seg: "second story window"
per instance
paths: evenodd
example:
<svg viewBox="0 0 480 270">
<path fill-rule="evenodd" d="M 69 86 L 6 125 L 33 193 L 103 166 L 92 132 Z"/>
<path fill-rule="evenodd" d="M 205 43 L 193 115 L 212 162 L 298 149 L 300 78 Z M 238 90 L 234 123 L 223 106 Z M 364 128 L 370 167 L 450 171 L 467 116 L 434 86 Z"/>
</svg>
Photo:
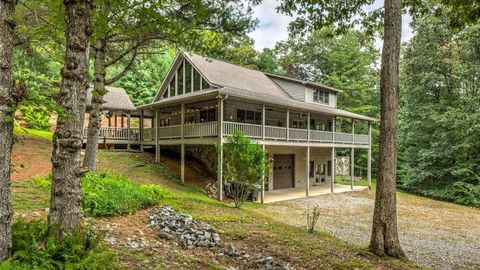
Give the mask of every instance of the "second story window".
<svg viewBox="0 0 480 270">
<path fill-rule="evenodd" d="M 329 93 L 325 91 L 319 90 L 314 90 L 313 93 L 313 101 L 316 102 L 328 104 L 329 102 Z"/>
<path fill-rule="evenodd" d="M 262 123 L 262 114 L 261 112 L 249 110 L 237 109 L 237 122 L 244 123 L 261 125 Z"/>
</svg>

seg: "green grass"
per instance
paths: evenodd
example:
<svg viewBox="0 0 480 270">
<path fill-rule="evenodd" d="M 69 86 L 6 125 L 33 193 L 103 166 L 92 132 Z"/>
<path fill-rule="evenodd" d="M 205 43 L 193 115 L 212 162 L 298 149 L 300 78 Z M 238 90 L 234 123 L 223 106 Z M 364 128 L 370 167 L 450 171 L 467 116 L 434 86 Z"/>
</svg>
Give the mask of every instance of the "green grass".
<svg viewBox="0 0 480 270">
<path fill-rule="evenodd" d="M 334 178 L 336 179 L 336 183 L 346 185 L 350 185 L 351 183 L 351 181 L 349 177 L 347 176 L 342 176 L 338 175 Z M 368 188 L 368 180 L 364 178 L 359 179 L 361 180 L 355 180 L 354 183 L 355 186 L 367 186 Z M 372 179 L 372 184 L 371 182 L 372 189 L 375 189 L 376 187 L 376 180 L 374 179 Z"/>
<path fill-rule="evenodd" d="M 14 129 L 14 133 L 19 134 L 24 134 L 41 137 L 50 140 L 52 140 L 53 136 L 53 132 L 49 131 L 38 130 L 21 127 L 19 126 L 15 126 Z"/>
</svg>

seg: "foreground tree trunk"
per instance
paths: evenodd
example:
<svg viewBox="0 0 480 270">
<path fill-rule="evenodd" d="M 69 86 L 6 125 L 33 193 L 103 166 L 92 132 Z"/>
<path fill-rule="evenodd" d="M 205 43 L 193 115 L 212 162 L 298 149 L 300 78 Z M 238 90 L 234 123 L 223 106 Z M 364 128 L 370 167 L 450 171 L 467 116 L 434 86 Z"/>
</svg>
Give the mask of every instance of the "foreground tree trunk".
<svg viewBox="0 0 480 270">
<path fill-rule="evenodd" d="M 56 131 L 53 138 L 52 171 L 51 205 L 49 219 L 49 224 L 58 226 L 57 236 L 59 240 L 65 235 L 71 234 L 78 226 L 81 218 L 82 195 L 81 190 L 81 177 L 82 173 L 80 155 L 82 144 L 82 131 L 85 111 L 87 87 L 89 42 L 91 33 L 91 14 L 93 5 L 91 0 L 63 0 L 66 11 L 66 50 L 62 72 L 62 82 L 58 102 L 63 109 L 59 114 Z"/>
<path fill-rule="evenodd" d="M 103 98 L 106 93 L 105 85 L 106 71 L 105 46 L 106 46 L 105 42 L 99 41 L 96 47 L 95 58 L 94 87 L 92 93 L 92 97 L 87 136 L 87 139 L 83 166 L 90 171 L 96 171 L 96 165 L 98 149 L 102 111 Z"/>
<path fill-rule="evenodd" d="M 13 37 L 15 25 L 13 18 L 16 4 L 16 0 L 0 0 L 0 263 L 4 260 L 9 257 L 12 248 L 11 229 L 12 217 L 13 213 L 10 198 L 11 198 L 10 185 L 10 175 L 11 157 L 13 142 L 13 119 L 15 110 L 18 102 L 23 95 L 15 87 L 14 78 L 12 69 L 13 47 Z"/>
<path fill-rule="evenodd" d="M 404 257 L 405 255 L 400 245 L 398 236 L 397 225 L 396 200 L 397 146 L 397 126 L 398 96 L 398 81 L 401 38 L 401 0 L 385 0 L 384 35 L 384 40 L 382 56 L 381 79 L 381 103 L 379 156 L 379 171 L 374 211 L 372 234 L 370 244 L 370 250 L 374 253 L 381 256 L 386 255 L 397 257 Z"/>
</svg>

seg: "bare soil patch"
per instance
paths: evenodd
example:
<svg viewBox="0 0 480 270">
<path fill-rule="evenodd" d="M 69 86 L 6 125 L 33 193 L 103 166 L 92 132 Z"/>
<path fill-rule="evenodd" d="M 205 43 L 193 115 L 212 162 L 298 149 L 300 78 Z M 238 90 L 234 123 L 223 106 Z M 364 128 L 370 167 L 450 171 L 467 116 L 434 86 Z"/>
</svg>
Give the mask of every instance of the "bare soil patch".
<svg viewBox="0 0 480 270">
<path fill-rule="evenodd" d="M 51 164 L 52 142 L 46 139 L 37 136 L 23 135 L 16 135 L 18 140 L 13 146 L 12 161 L 12 181 L 20 181 L 30 179 L 36 176 L 46 176 L 51 170 Z"/>
</svg>

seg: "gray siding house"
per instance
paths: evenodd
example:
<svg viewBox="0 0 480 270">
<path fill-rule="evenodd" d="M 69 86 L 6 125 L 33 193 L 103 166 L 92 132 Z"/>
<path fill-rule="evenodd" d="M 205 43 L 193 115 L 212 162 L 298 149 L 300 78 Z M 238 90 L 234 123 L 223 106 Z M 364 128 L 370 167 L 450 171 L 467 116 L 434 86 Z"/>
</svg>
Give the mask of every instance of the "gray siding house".
<svg viewBox="0 0 480 270">
<path fill-rule="evenodd" d="M 270 74 L 187 52 L 183 52 L 178 54 L 159 90 L 151 103 L 138 107 L 136 113 L 140 119 L 137 143 L 143 147 L 148 146 L 156 148 L 156 160 L 159 161 L 162 146 L 179 145 L 181 150 L 181 180 L 185 178 L 185 147 L 193 145 L 207 145 L 224 144 L 225 138 L 237 129 L 241 130 L 269 152 L 270 173 L 269 179 L 265 179 L 260 198 L 262 202 L 269 196 L 274 196 L 276 192 L 289 193 L 302 192 L 305 196 L 313 195 L 317 189 L 328 189 L 330 193 L 346 187 L 335 183 L 331 175 L 335 175 L 335 161 L 336 149 L 344 148 L 353 149 L 365 149 L 368 153 L 368 166 L 367 175 L 370 184 L 371 174 L 371 124 L 375 119 L 337 108 L 337 96 L 340 90 L 311 82 Z M 218 166 L 218 186 L 222 189 L 222 168 Z M 149 128 L 143 123 L 147 116 L 154 121 Z M 339 132 L 348 123 L 348 132 Z M 218 153 L 218 163 L 222 164 L 222 155 Z M 218 199 L 223 200 L 221 191 Z M 353 189 L 353 174 L 352 185 L 347 187 Z M 353 159 L 355 151 L 351 151 Z"/>
</svg>

